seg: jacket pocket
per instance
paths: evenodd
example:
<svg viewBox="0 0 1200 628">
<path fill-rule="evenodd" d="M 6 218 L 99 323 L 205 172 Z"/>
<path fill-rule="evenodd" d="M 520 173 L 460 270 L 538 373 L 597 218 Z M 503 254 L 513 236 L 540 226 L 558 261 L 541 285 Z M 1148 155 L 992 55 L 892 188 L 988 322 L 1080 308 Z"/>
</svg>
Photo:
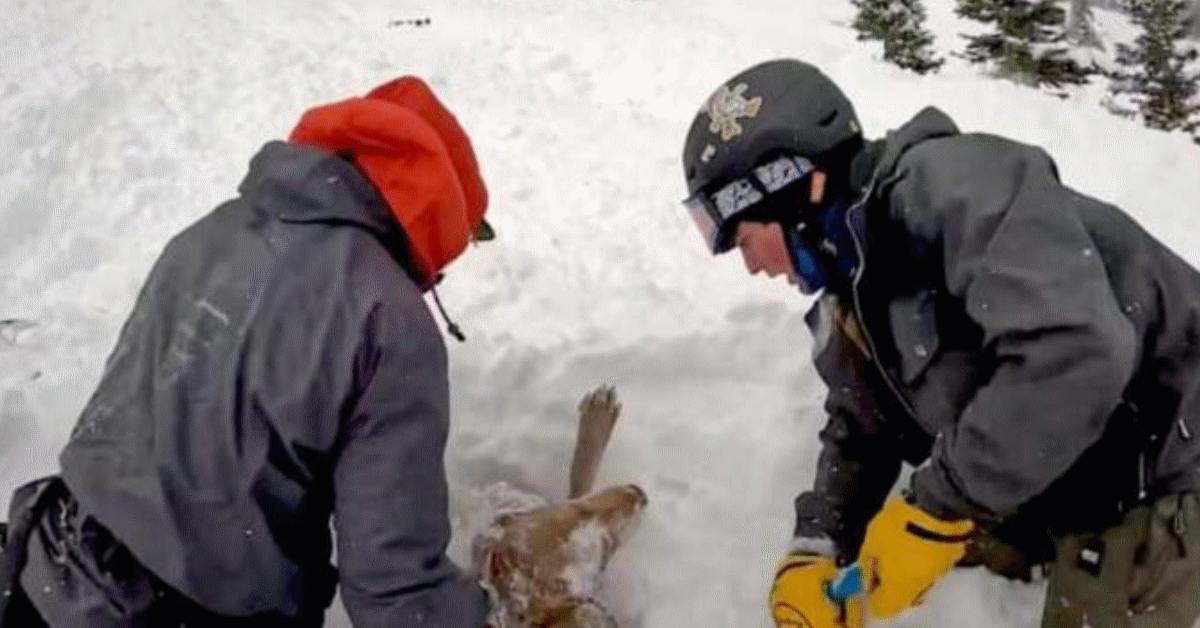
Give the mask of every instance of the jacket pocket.
<svg viewBox="0 0 1200 628">
<path fill-rule="evenodd" d="M 935 308 L 935 293 L 930 288 L 892 300 L 889 306 L 889 322 L 899 356 L 901 376 L 905 383 L 911 385 L 923 375 L 937 354 L 940 345 Z"/>
</svg>

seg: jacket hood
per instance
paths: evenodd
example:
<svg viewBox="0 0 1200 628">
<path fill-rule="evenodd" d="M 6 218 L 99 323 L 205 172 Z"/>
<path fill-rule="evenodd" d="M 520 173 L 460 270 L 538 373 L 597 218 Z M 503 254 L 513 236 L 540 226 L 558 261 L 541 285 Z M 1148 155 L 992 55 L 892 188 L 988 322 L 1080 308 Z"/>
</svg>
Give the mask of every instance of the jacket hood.
<svg viewBox="0 0 1200 628">
<path fill-rule="evenodd" d="M 469 138 L 457 121 L 421 79 L 407 75 L 377 87 L 364 96 L 312 108 L 304 114 L 288 140 L 352 157 L 378 191 L 406 233 L 416 268 L 411 269 L 424 284 L 431 284 L 438 273 L 464 250 L 481 223 L 489 200 Z"/>
<path fill-rule="evenodd" d="M 892 172 L 903 154 L 915 145 L 930 139 L 959 134 L 959 129 L 948 115 L 934 107 L 925 107 L 910 120 L 901 126 L 887 133 L 882 141 L 883 145 L 879 150 L 877 168 L 880 173 L 885 174 Z"/>
</svg>

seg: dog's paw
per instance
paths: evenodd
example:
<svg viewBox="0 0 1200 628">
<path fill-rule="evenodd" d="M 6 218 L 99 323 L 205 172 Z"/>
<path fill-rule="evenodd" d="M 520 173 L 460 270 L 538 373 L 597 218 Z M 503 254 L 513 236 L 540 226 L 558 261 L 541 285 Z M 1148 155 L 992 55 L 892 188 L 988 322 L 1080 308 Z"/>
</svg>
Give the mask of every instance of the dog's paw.
<svg viewBox="0 0 1200 628">
<path fill-rule="evenodd" d="M 595 475 L 621 409 L 614 386 L 603 385 L 583 397 L 579 404 L 579 423 L 576 444 L 569 475 L 569 487 L 568 496 L 572 498 L 581 496 L 591 490 Z"/>
<path fill-rule="evenodd" d="M 611 385 L 603 385 L 586 394 L 581 400 L 578 407 L 582 423 L 590 423 L 595 422 L 611 425 L 619 415 L 621 410 L 621 405 L 618 400 L 615 387 Z"/>
</svg>

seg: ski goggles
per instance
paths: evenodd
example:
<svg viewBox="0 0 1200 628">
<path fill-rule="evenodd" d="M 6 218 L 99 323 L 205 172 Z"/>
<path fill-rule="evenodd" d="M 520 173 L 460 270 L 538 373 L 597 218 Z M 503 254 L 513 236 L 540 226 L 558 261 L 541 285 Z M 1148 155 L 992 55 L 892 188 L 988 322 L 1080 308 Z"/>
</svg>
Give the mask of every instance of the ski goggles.
<svg viewBox="0 0 1200 628">
<path fill-rule="evenodd" d="M 699 191 L 683 201 L 684 204 L 710 252 L 717 254 L 733 249 L 732 229 L 735 217 L 758 205 L 770 196 L 808 177 L 815 169 L 811 161 L 801 156 L 782 156 L 777 159 L 755 167 L 748 175 L 731 181 L 711 192 Z"/>
</svg>

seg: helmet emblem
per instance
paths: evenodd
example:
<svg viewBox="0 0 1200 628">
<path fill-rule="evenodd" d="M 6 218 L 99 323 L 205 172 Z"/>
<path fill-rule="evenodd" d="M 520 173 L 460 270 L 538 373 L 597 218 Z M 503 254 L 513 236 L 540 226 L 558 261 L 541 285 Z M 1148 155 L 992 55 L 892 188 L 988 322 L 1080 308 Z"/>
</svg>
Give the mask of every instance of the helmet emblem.
<svg viewBox="0 0 1200 628">
<path fill-rule="evenodd" d="M 721 86 L 712 96 L 706 105 L 706 109 L 711 121 L 708 129 L 715 134 L 719 134 L 722 140 L 726 142 L 739 135 L 743 132 L 743 127 L 738 123 L 738 119 L 746 117 L 752 118 L 757 115 L 762 103 L 762 97 L 747 99 L 744 94 L 748 87 L 746 83 L 740 83 L 731 89 L 726 85 Z"/>
</svg>

